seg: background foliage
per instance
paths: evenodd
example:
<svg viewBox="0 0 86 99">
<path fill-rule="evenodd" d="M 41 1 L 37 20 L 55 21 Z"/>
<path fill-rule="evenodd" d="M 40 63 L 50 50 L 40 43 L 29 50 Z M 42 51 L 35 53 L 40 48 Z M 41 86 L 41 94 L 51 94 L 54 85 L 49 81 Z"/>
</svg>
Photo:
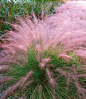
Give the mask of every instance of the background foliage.
<svg viewBox="0 0 86 99">
<path fill-rule="evenodd" d="M 14 21 L 14 19 L 18 16 L 23 16 L 23 17 L 28 13 L 32 18 L 32 12 L 34 12 L 36 16 L 40 19 L 42 18 L 47 14 L 51 14 L 55 12 L 56 6 L 57 6 L 59 2 L 62 2 L 58 0 L 15 0 L 17 2 L 14 2 L 14 0 L 10 0 L 11 1 L 7 0 L 1 0 L 0 3 L 0 35 L 6 32 L 3 30 L 11 30 L 11 28 L 8 24 L 1 22 L 4 21 L 10 22 Z"/>
</svg>

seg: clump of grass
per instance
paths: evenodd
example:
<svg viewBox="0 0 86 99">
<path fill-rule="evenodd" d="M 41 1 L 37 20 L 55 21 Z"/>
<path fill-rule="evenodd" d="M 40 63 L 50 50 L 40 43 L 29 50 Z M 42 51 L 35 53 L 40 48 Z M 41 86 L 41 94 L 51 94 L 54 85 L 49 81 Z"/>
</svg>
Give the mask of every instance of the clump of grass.
<svg viewBox="0 0 86 99">
<path fill-rule="evenodd" d="M 81 74 L 81 75 L 77 72 L 76 68 L 80 65 L 80 63 L 77 57 L 74 54 L 73 57 L 77 60 L 75 61 L 70 59 L 69 62 L 67 62 L 63 59 L 58 57 L 58 55 L 48 50 L 46 50 L 39 55 L 39 53 L 37 49 L 33 46 L 32 46 L 28 49 L 27 56 L 27 61 L 24 65 L 23 62 L 24 60 L 20 58 L 19 63 L 21 64 L 11 64 L 11 66 L 8 70 L 8 71 L 4 73 L 4 76 L 9 77 L 9 79 L 4 78 L 6 79 L 4 80 L 9 82 L 4 83 L 7 85 L 4 85 L 6 90 L 5 91 L 2 97 L 2 99 L 6 99 L 7 97 L 11 98 L 12 97 L 25 97 L 25 99 L 35 99 L 33 98 L 42 99 L 58 99 L 56 98 L 63 99 L 75 98 L 77 99 L 79 98 L 77 92 L 79 92 L 80 97 L 85 96 L 84 89 L 85 91 L 84 87 L 83 90 L 80 84 L 84 82 L 85 81 L 78 82 L 78 79 L 76 82 L 76 78 L 77 80 L 79 76 L 81 77 L 84 77 L 86 74 Z M 78 75 L 75 74 L 78 73 Z M 10 78 L 11 76 L 11 80 Z M 9 81 L 10 79 L 10 83 Z M 80 86 L 80 90 L 79 88 Z"/>
<path fill-rule="evenodd" d="M 56 98 L 63 99 L 69 99 L 70 97 L 78 99 L 78 96 L 76 92 L 76 88 L 73 81 L 71 83 L 69 87 L 69 90 L 66 90 L 67 86 L 66 80 L 66 77 L 62 77 L 58 71 L 63 68 L 67 69 L 68 67 L 73 68 L 72 64 L 73 65 L 74 63 L 77 67 L 78 65 L 74 60 L 73 64 L 70 60 L 70 62 L 67 62 L 61 58 L 59 58 L 57 59 L 58 56 L 50 52 L 45 51 L 42 55 L 39 62 L 38 58 L 38 52 L 34 50 L 36 49 L 34 47 L 30 47 L 28 51 L 28 60 L 23 66 L 21 65 L 16 65 L 18 64 L 11 65 L 11 66 L 8 71 L 10 71 L 3 74 L 6 76 L 11 76 L 13 79 L 7 84 L 9 85 L 5 88 L 7 88 L 2 98 L 3 99 L 7 98 L 8 97 L 26 97 L 26 99 L 35 99 L 33 98 L 41 99 L 39 98 L 43 99 L 47 98 L 48 99 L 58 99 Z M 67 76 L 69 75 L 69 76 L 71 75 L 69 78 L 73 78 L 72 77 L 72 74 L 70 74 L 70 70 L 69 73 Z M 20 59 L 21 64 L 23 60 Z M 64 74 L 64 71 L 61 73 Z M 12 86 L 10 87 L 8 87 L 8 86 Z M 59 68 L 61 69 L 56 69 Z M 71 89 L 71 94 L 70 92 Z M 75 89 L 72 89 L 73 88 Z"/>
<path fill-rule="evenodd" d="M 0 53 L 0 73 L 2 73 L 2 79 L 0 82 L 2 86 L 2 82 L 5 83 L 2 88 L 4 92 L 1 98 L 2 99 L 10 98 L 15 97 L 19 98 L 20 97 L 28 99 L 35 99 L 33 98 L 40 99 L 68 99 L 73 98 L 78 99 L 82 99 L 86 97 L 86 92 L 84 80 L 81 80 L 81 77 L 85 79 L 86 75 L 86 71 L 79 71 L 81 70 L 77 67 L 81 67 L 80 60 L 75 53 L 75 50 L 79 51 L 78 50 L 82 43 L 84 46 L 83 37 L 83 35 L 85 36 L 86 34 L 82 32 L 77 32 L 72 36 L 71 33 L 69 31 L 67 36 L 66 33 L 62 32 L 60 36 L 60 33 L 48 35 L 47 33 L 49 28 L 45 21 L 37 19 L 34 13 L 33 14 L 33 19 L 32 21 L 28 15 L 24 18 L 19 17 L 17 18 L 18 22 L 18 24 L 14 23 L 15 24 L 11 23 L 10 24 L 14 29 L 14 31 L 9 31 L 5 34 L 2 37 L 2 41 L 1 46 L 3 50 Z M 76 33 L 79 34 L 82 38 L 78 40 L 78 37 L 75 38 L 76 34 Z M 75 45 L 76 40 L 77 39 L 78 43 L 80 40 L 81 44 L 76 43 Z M 10 79 L 5 79 L 7 77 Z M 69 43 L 67 43 L 68 41 L 69 39 Z M 72 42 L 70 41 L 75 40 Z M 63 37 L 61 36 L 64 35 Z"/>
</svg>

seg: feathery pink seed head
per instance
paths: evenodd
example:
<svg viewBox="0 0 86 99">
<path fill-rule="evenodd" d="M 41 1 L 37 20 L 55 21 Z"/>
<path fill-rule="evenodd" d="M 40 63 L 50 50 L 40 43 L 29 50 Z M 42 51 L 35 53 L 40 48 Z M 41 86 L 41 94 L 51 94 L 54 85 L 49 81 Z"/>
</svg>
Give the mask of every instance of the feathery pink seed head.
<svg viewBox="0 0 86 99">
<path fill-rule="evenodd" d="M 37 44 L 35 48 L 36 51 L 40 52 L 41 50 L 41 49 L 40 45 Z"/>
<path fill-rule="evenodd" d="M 45 58 L 41 61 L 44 62 L 45 64 L 50 62 L 51 60 L 50 56 L 49 58 Z"/>
<path fill-rule="evenodd" d="M 47 62 L 48 63 L 52 60 L 49 58 L 51 57 L 42 59 L 42 61 L 39 65 L 40 68 L 41 66 L 41 69 L 45 68 L 47 66 Z"/>
<path fill-rule="evenodd" d="M 52 77 L 52 72 L 47 68 L 46 67 L 46 72 L 48 79 L 51 79 Z"/>
<path fill-rule="evenodd" d="M 41 69 L 44 69 L 45 67 L 45 63 L 40 63 L 39 65 Z"/>
<path fill-rule="evenodd" d="M 54 78 L 53 77 L 52 73 L 47 67 L 46 72 L 48 79 L 49 83 L 52 87 L 56 87 L 57 85 L 57 84 Z"/>
<path fill-rule="evenodd" d="M 53 88 L 54 86 L 54 88 L 57 87 L 57 84 L 54 78 L 53 78 L 49 79 L 50 86 L 51 84 Z"/>
</svg>

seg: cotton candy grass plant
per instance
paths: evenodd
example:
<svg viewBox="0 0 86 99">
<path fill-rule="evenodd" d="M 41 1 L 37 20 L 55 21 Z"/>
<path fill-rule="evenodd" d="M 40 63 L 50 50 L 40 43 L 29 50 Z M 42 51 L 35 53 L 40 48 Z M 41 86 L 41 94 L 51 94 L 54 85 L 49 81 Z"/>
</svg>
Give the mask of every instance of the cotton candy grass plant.
<svg viewBox="0 0 86 99">
<path fill-rule="evenodd" d="M 2 94 L 1 99 L 85 99 L 86 97 L 86 71 L 83 70 L 81 65 L 81 61 L 77 56 L 74 51 L 75 51 L 75 49 L 79 50 L 79 44 L 75 45 L 73 41 L 72 43 L 70 38 L 69 42 L 71 42 L 71 48 L 69 43 L 66 43 L 67 39 L 63 40 L 63 38 L 59 39 L 57 38 L 60 38 L 60 34 L 57 33 L 56 35 L 51 34 L 47 34 L 47 29 L 48 27 L 45 21 L 40 20 L 36 19 L 35 15 L 33 13 L 33 22 L 27 14 L 26 18 L 22 18 L 18 17 L 17 19 L 17 23 L 11 23 L 9 24 L 13 27 L 14 31 L 9 31 L 5 34 L 2 37 L 1 46 L 3 50 L 0 53 L 0 71 L 1 75 L 0 78 L 0 82 L 1 88 L 0 86 L 0 91 Z M 74 37 L 77 34 L 71 35 L 70 36 L 72 38 L 77 39 L 77 42 L 78 40 L 77 36 L 76 38 Z M 82 35 L 86 36 L 86 34 L 82 32 Z M 69 36 L 65 35 L 65 37 L 69 37 Z M 80 42 L 84 44 L 81 39 L 81 41 Z"/>
</svg>

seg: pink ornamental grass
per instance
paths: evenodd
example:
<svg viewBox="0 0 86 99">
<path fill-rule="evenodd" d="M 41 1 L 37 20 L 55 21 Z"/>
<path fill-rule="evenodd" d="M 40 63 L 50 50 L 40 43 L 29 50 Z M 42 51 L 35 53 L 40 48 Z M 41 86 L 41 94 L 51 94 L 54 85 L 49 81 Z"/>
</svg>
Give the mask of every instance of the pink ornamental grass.
<svg viewBox="0 0 86 99">
<path fill-rule="evenodd" d="M 86 47 L 86 1 L 66 1 L 66 4 L 61 5 L 63 6 L 57 7 L 56 14 L 52 15 L 52 16 L 45 19 L 45 23 L 49 26 L 47 32 L 50 36 L 51 35 L 57 36 L 56 39 L 54 37 L 55 42 L 57 42 L 64 45 L 64 51 L 72 51 L 76 53 L 77 50 L 82 50 L 84 54 L 85 57 Z M 82 57 L 83 56 L 79 53 L 76 54 Z M 85 59 L 84 61 L 86 61 Z"/>
<path fill-rule="evenodd" d="M 58 53 L 62 53 L 69 51 L 75 51 L 77 49 L 81 49 L 82 46 L 86 47 L 86 28 L 86 19 L 85 15 L 86 9 L 86 4 L 82 3 L 78 3 L 78 2 L 73 3 L 69 1 L 70 2 L 66 2 L 66 4 L 61 5 L 63 6 L 57 7 L 56 15 L 55 13 L 53 16 L 47 18 L 43 21 L 37 20 L 35 16 L 33 14 L 34 18 L 33 23 L 28 16 L 28 19 L 27 16 L 25 21 L 20 18 L 17 19 L 20 21 L 20 24 L 10 24 L 17 30 L 15 31 L 10 31 L 5 35 L 9 36 L 5 41 L 9 42 L 8 43 L 1 46 L 4 48 L 8 50 L 10 50 L 10 52 L 14 53 L 18 51 L 19 52 L 18 50 L 27 51 L 27 50 L 31 43 L 36 44 L 41 40 L 42 40 L 42 44 L 40 45 L 45 46 L 41 49 L 43 50 L 47 49 L 50 46 L 54 46 L 57 42 L 61 47 L 59 48 L 58 46 L 57 49 Z M 24 56 L 23 54 L 23 57 L 25 61 L 26 61 Z M 5 39 L 3 36 L 3 40 Z M 60 51 L 61 48 L 61 52 Z M 84 49 L 83 51 L 85 51 Z"/>
<path fill-rule="evenodd" d="M 80 57 L 83 63 L 83 60 L 85 65 L 86 63 L 86 54 L 85 56 L 86 48 L 86 25 L 85 18 L 86 18 L 84 14 L 86 12 L 85 5 L 83 8 L 82 4 L 78 4 L 78 6 L 75 6 L 75 3 L 71 3 L 71 7 L 70 8 L 70 3 L 67 2 L 67 3 L 58 8 L 57 9 L 56 14 L 55 14 L 52 16 L 48 17 L 44 20 L 40 20 L 36 18 L 34 14 L 33 15 L 33 21 L 28 17 L 30 16 L 26 16 L 26 18 L 22 18 L 18 17 L 17 19 L 19 23 L 13 23 L 15 24 L 10 23 L 10 25 L 16 30 L 12 31 L 9 31 L 5 34 L 2 37 L 2 42 L 1 46 L 3 50 L 0 53 L 0 72 L 6 71 L 8 70 L 7 68 L 14 64 L 20 65 L 23 68 L 28 61 L 28 51 L 30 50 L 31 46 L 34 46 L 34 51 L 38 53 L 37 54 L 35 58 L 39 63 L 38 68 L 39 66 L 40 70 L 45 70 L 45 74 L 43 75 L 46 75 L 50 87 L 57 88 L 58 86 L 56 79 L 57 78 L 54 78 L 53 70 L 50 68 L 53 67 L 54 69 L 54 64 L 50 64 L 50 62 L 53 60 L 47 55 L 49 54 L 48 52 L 45 58 L 43 57 L 44 53 L 46 50 L 50 52 L 52 55 L 56 55 L 57 57 L 57 61 L 60 57 L 64 60 L 68 62 L 71 60 L 76 61 L 72 56 L 69 56 L 69 52 L 71 52 Z M 14 93 L 17 88 L 18 88 L 21 90 L 26 88 L 35 81 L 33 80 L 35 79 L 29 78 L 34 76 L 34 72 L 35 71 L 31 70 L 24 76 L 15 84 L 10 87 L 7 88 L 2 97 L 2 99 L 6 99 L 10 94 Z M 72 73 L 72 75 L 66 71 L 56 68 L 57 72 L 64 76 L 68 76 L 66 78 L 68 77 L 67 84 L 67 88 L 68 90 L 69 81 L 70 79 L 74 81 L 77 88 L 77 90 L 78 94 L 83 96 L 84 98 L 85 96 L 85 89 L 83 89 L 78 80 L 79 77 L 76 77 L 77 76 Z M 37 85 L 38 90 L 40 86 L 41 86 L 41 91 L 43 88 L 43 86 L 41 85 Z M 75 73 L 76 71 L 74 66 L 74 70 L 71 70 Z M 54 92 L 54 95 L 53 93 L 52 97 L 56 97 Z M 19 61 L 22 59 L 24 61 Z M 4 80 L 4 75 L 3 77 L 3 82 Z M 30 77 L 29 77 L 29 74 L 31 74 Z M 11 78 L 7 79 L 10 80 L 11 80 Z M 69 76 L 65 75 L 68 74 Z M 77 79 L 76 81 L 75 76 Z M 83 14 L 83 15 L 80 14 L 84 13 Z M 56 98 L 51 98 L 54 99 Z M 78 12 L 79 10 L 79 14 Z M 77 19 L 78 17 L 78 21 Z"/>
</svg>

